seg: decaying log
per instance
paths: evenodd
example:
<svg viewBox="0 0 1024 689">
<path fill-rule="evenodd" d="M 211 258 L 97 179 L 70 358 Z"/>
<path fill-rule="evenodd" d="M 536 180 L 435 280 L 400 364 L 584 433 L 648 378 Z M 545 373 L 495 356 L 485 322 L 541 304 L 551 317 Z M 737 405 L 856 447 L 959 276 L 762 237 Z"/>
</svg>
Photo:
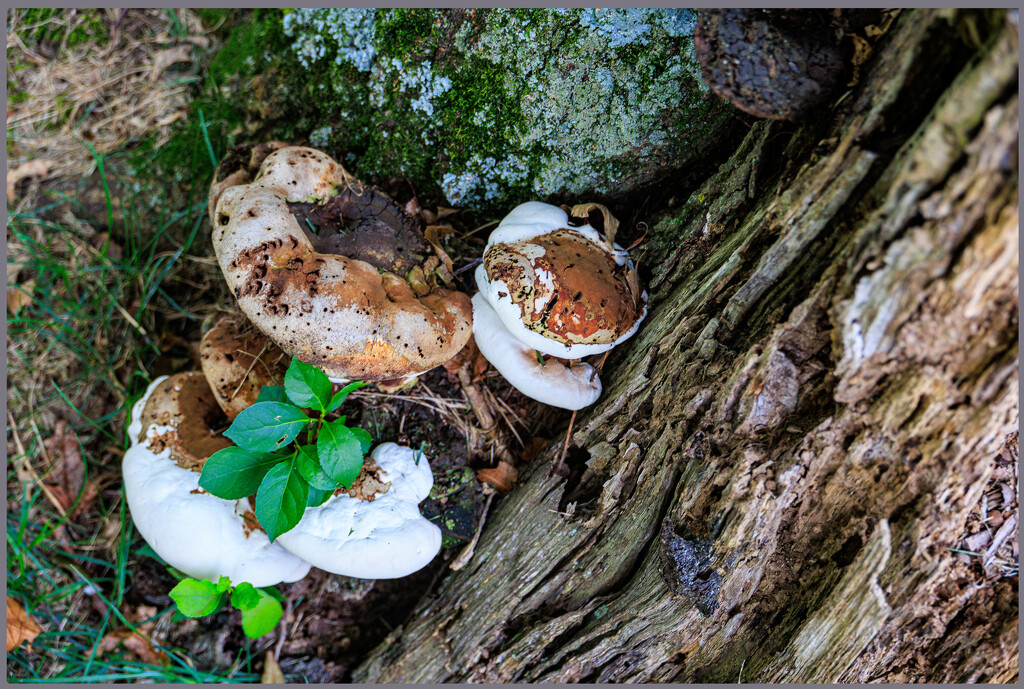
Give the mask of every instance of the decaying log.
<svg viewBox="0 0 1024 689">
<path fill-rule="evenodd" d="M 992 575 L 981 560 L 954 553 L 1009 435 L 1018 429 L 1018 148 L 1017 28 L 1002 15 L 925 10 L 904 12 L 880 43 L 858 86 L 808 125 L 756 122 L 735 154 L 686 202 L 653 227 L 654 242 L 641 264 L 656 266 L 649 282 L 651 314 L 635 338 L 613 352 L 605 368 L 605 394 L 577 421 L 568 479 L 546 476 L 562 447 L 555 441 L 523 471 L 519 487 L 494 503 L 471 563 L 450 574 L 353 674 L 353 680 L 374 682 L 507 681 L 1012 681 L 1017 675 L 1017 575 Z"/>
</svg>

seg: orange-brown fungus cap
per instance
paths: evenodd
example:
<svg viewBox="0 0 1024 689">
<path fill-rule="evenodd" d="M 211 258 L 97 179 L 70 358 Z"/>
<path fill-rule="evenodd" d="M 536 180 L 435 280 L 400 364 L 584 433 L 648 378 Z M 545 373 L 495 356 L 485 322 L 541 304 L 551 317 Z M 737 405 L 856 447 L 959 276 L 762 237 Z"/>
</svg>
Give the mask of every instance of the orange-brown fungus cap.
<svg viewBox="0 0 1024 689">
<path fill-rule="evenodd" d="M 198 471 L 212 454 L 234 444 L 219 434 L 228 424 L 224 414 L 217 402 L 204 375 L 198 371 L 172 375 L 158 385 L 153 391 L 143 410 L 141 420 L 142 433 L 146 433 L 154 425 L 158 427 L 158 435 L 148 443 L 151 450 L 156 453 L 169 446 L 172 459 L 181 467 Z"/>
<path fill-rule="evenodd" d="M 241 411 L 255 403 L 263 385 L 282 385 L 290 358 L 277 346 L 249 323 L 240 323 L 241 319 L 224 316 L 216 322 L 212 328 L 203 335 L 200 347 L 202 369 L 216 399 L 229 420 L 233 420 Z"/>
<path fill-rule="evenodd" d="M 289 202 L 320 203 L 358 184 L 339 164 L 318 150 L 288 146 L 266 157 L 254 182 L 223 190 L 214 213 L 213 242 L 222 271 L 244 314 L 287 353 L 319 367 L 334 379 L 386 380 L 418 374 L 444 363 L 462 348 L 471 334 L 472 309 L 468 295 L 440 288 L 419 298 L 401 278 L 349 257 L 318 252 L 289 207 Z"/>
<path fill-rule="evenodd" d="M 571 229 L 560 229 L 525 241 L 492 245 L 485 253 L 484 266 L 489 279 L 503 281 L 513 302 L 520 306 L 523 325 L 533 331 L 564 344 L 612 344 L 634 325 L 641 312 L 631 293 L 627 278 L 632 266 L 617 264 L 610 253 Z"/>
</svg>

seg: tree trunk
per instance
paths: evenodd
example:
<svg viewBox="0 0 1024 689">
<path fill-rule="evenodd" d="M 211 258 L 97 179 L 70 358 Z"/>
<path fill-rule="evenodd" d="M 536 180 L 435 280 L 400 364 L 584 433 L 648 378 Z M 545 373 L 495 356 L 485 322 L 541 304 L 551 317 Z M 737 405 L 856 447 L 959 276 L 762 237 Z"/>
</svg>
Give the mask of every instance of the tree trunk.
<svg viewBox="0 0 1024 689">
<path fill-rule="evenodd" d="M 1017 676 L 1017 565 L 956 552 L 1004 453 L 1015 452 L 1018 409 L 1017 28 L 1002 15 L 923 10 L 904 12 L 879 43 L 857 86 L 813 122 L 800 126 L 759 120 L 730 159 L 684 204 L 654 226 L 643 263 L 650 266 L 650 314 L 637 336 L 613 352 L 604 369 L 605 393 L 576 423 L 568 479 L 546 476 L 562 447 L 555 442 L 520 472 L 520 485 L 493 505 L 471 562 L 443 579 L 353 674 L 354 680 L 378 682 L 509 681 L 791 681 L 1012 681 Z M 1017 540 L 1013 524 L 999 538 Z"/>
</svg>

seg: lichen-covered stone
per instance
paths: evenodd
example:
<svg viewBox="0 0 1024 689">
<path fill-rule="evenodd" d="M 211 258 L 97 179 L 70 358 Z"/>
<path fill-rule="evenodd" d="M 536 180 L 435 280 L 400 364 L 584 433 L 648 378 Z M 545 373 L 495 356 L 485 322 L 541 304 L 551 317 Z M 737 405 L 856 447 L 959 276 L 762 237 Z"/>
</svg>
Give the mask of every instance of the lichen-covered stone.
<svg viewBox="0 0 1024 689">
<path fill-rule="evenodd" d="M 291 9 L 269 18 L 279 22 L 275 50 L 266 52 L 262 80 L 279 111 L 282 106 L 296 111 L 274 133 L 307 140 L 336 156 L 363 178 L 406 177 L 422 192 L 432 187 L 449 203 L 474 208 L 495 207 L 523 199 L 588 195 L 618 196 L 677 170 L 711 145 L 728 116 L 728 108 L 702 84 L 691 40 L 697 16 L 686 9 L 346 9 Z"/>
</svg>

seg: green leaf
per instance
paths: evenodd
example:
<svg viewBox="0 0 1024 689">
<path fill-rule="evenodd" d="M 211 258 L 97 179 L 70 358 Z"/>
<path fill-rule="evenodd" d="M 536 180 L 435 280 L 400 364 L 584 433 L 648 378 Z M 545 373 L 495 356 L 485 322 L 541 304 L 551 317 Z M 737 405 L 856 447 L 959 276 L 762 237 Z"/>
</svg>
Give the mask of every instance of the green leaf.
<svg viewBox="0 0 1024 689">
<path fill-rule="evenodd" d="M 332 384 L 324 372 L 312 365 L 294 358 L 285 375 L 285 390 L 288 397 L 293 403 L 301 407 L 311 407 L 320 411 L 324 412 L 331 397 Z"/>
<path fill-rule="evenodd" d="M 242 611 L 242 624 L 243 632 L 250 638 L 258 638 L 274 630 L 283 615 L 283 609 L 281 603 L 273 596 L 263 589 L 255 589 L 255 593 L 259 596 L 259 601 L 251 608 Z"/>
<path fill-rule="evenodd" d="M 256 403 L 265 402 L 288 402 L 284 386 L 264 385 L 261 389 L 257 398 Z"/>
<path fill-rule="evenodd" d="M 257 606 L 260 600 L 260 596 L 256 588 L 247 582 L 243 582 L 234 587 L 232 592 L 230 601 L 232 606 L 242 611 L 249 610 Z"/>
<path fill-rule="evenodd" d="M 323 471 L 317 452 L 317 447 L 313 445 L 298 446 L 296 458 L 296 466 L 301 476 L 309 483 L 311 487 L 323 491 L 334 491 L 337 487 L 337 483 Z"/>
<path fill-rule="evenodd" d="M 324 423 L 317 438 L 317 450 L 321 465 L 326 474 L 347 489 L 361 471 L 364 456 L 361 439 L 339 420 Z"/>
<path fill-rule="evenodd" d="M 369 383 L 360 381 L 354 381 L 341 389 L 331 398 L 326 410 L 328 412 L 336 410 L 344 401 L 351 392 L 370 384 Z"/>
<path fill-rule="evenodd" d="M 217 591 L 222 593 L 226 591 L 230 588 L 231 584 L 230 580 L 227 576 L 221 575 L 218 580 L 215 586 Z"/>
<path fill-rule="evenodd" d="M 370 433 L 360 428 L 350 428 L 353 435 L 357 438 L 360 443 L 363 455 L 368 454 L 372 441 L 372 437 Z"/>
<path fill-rule="evenodd" d="M 308 424 L 310 420 L 301 409 L 289 403 L 273 402 L 264 402 L 252 405 L 239 414 L 224 435 L 241 447 L 254 452 L 272 452 L 292 442 L 295 438 Z"/>
<path fill-rule="evenodd" d="M 276 454 L 252 452 L 239 447 L 229 447 L 216 452 L 205 462 L 199 481 L 199 487 L 208 492 L 223 499 L 234 500 L 255 494 L 266 474 L 273 466 L 286 458 Z"/>
<path fill-rule="evenodd" d="M 282 533 L 289 531 L 297 524 L 305 510 L 309 485 L 297 471 L 295 460 L 275 465 L 266 475 L 256 494 L 255 513 L 258 521 L 272 542 Z"/>
<path fill-rule="evenodd" d="M 322 490 L 310 485 L 309 492 L 307 499 L 307 507 L 317 507 L 325 503 L 334 493 L 334 489 L 328 490 Z"/>
<path fill-rule="evenodd" d="M 223 592 L 218 590 L 218 586 L 212 582 L 205 579 L 199 580 L 188 578 L 181 581 L 171 589 L 169 595 L 175 602 L 179 611 L 189 617 L 202 617 L 212 614 L 220 607 Z"/>
</svg>

